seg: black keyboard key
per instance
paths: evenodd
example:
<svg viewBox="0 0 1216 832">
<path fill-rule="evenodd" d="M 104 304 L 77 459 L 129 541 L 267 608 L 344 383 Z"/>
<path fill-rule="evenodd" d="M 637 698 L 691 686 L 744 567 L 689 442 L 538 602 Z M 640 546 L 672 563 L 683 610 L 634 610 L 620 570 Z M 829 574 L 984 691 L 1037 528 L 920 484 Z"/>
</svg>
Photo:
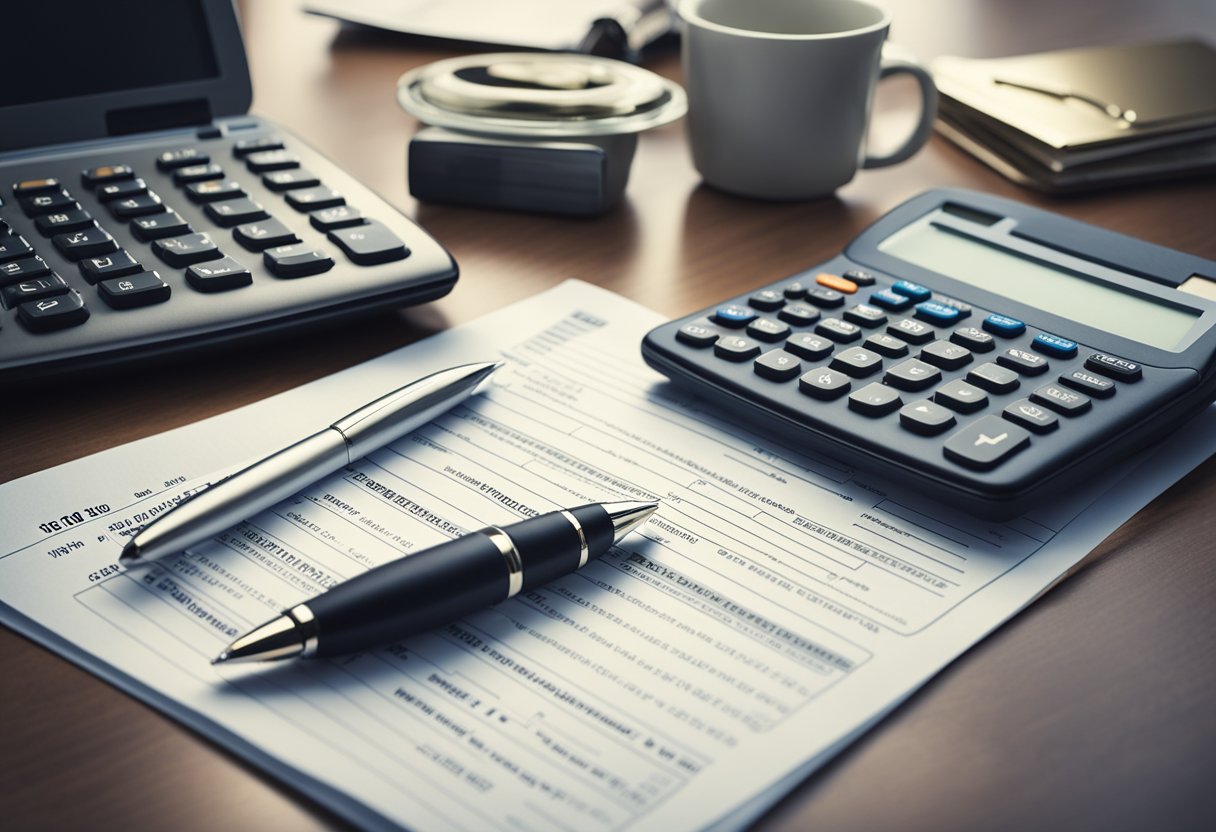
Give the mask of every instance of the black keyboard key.
<svg viewBox="0 0 1216 832">
<path fill-rule="evenodd" d="M 964 466 L 981 470 L 992 469 L 1030 445 L 1030 434 L 1025 430 L 995 415 L 986 415 L 961 429 L 946 440 L 943 447 L 944 454 L 949 459 Z"/>
<path fill-rule="evenodd" d="M 279 192 L 308 187 L 313 187 L 320 184 L 319 178 L 310 172 L 302 168 L 269 172 L 263 176 L 263 182 L 270 190 Z"/>
<path fill-rule="evenodd" d="M 230 257 L 225 256 L 218 259 L 190 266 L 186 271 L 186 280 L 196 290 L 207 293 L 228 290 L 252 284 L 252 276 L 247 268 Z"/>
<path fill-rule="evenodd" d="M 0 264 L 0 285 L 7 285 L 11 283 L 50 273 L 51 269 L 40 255 L 27 258 L 15 260 Z"/>
<path fill-rule="evenodd" d="M 1140 364 L 1103 353 L 1094 353 L 1086 359 L 1085 368 L 1118 381 L 1127 382 L 1136 382 L 1142 377 L 1142 368 Z"/>
<path fill-rule="evenodd" d="M 875 276 L 867 271 L 854 269 L 845 271 L 842 276 L 851 281 L 860 287 L 871 286 L 875 284 L 876 280 Z"/>
<path fill-rule="evenodd" d="M 1003 417 L 1036 433 L 1044 434 L 1056 429 L 1059 423 L 1058 417 L 1045 408 L 1035 404 L 1028 399 L 1023 398 L 1009 404 L 1002 412 Z"/>
<path fill-rule="evenodd" d="M 818 361 L 828 356 L 836 346 L 831 340 L 809 333 L 798 333 L 789 338 L 786 343 L 785 349 L 792 353 L 810 361 Z"/>
<path fill-rule="evenodd" d="M 299 212 L 311 212 L 318 209 L 334 207 L 345 204 L 345 198 L 336 191 L 328 186 L 321 185 L 286 192 L 286 201 Z"/>
<path fill-rule="evenodd" d="M 56 178 L 50 177 L 25 180 L 14 183 L 12 189 L 15 196 L 22 197 L 54 190 L 60 188 L 61 182 Z"/>
<path fill-rule="evenodd" d="M 247 166 L 250 171 L 256 173 L 292 169 L 299 167 L 299 158 L 283 149 L 263 150 L 251 153 L 244 157 Z"/>
<path fill-rule="evenodd" d="M 171 267 L 182 268 L 197 263 L 215 259 L 223 256 L 217 246 L 206 233 L 194 233 L 155 241 L 152 245 L 153 251 Z"/>
<path fill-rule="evenodd" d="M 891 386 L 908 391 L 917 391 L 925 389 L 939 382 L 941 378 L 940 370 L 935 367 L 917 359 L 909 359 L 890 368 L 884 376 L 884 381 Z"/>
<path fill-rule="evenodd" d="M 253 252 L 261 252 L 268 248 L 281 246 L 301 242 L 299 237 L 290 229 L 279 220 L 272 218 L 242 225 L 234 229 L 234 238 L 246 249 Z M 226 205 L 232 203 L 218 203 L 218 205 Z"/>
<path fill-rule="evenodd" d="M 815 332 L 840 343 L 848 343 L 859 339 L 862 331 L 858 325 L 838 319 L 834 317 L 830 317 L 823 320 L 816 325 Z"/>
<path fill-rule="evenodd" d="M 981 389 L 960 379 L 955 379 L 945 384 L 934 393 L 934 401 L 961 413 L 971 413 L 981 409 L 987 405 L 988 398 L 985 392 Z"/>
<path fill-rule="evenodd" d="M 170 286 L 162 280 L 156 271 L 145 271 L 128 276 L 108 279 L 101 282 L 97 286 L 99 293 L 108 305 L 116 309 L 129 309 L 163 302 L 169 299 L 171 292 Z"/>
<path fill-rule="evenodd" d="M 995 338 L 990 334 L 977 327 L 962 327 L 951 333 L 950 340 L 975 352 L 988 352 L 995 348 Z"/>
<path fill-rule="evenodd" d="M 75 261 L 88 257 L 96 257 L 117 251 L 119 247 L 117 243 L 111 235 L 103 229 L 95 225 L 89 228 L 58 235 L 52 238 L 53 244 L 65 258 Z"/>
<path fill-rule="evenodd" d="M 147 192 L 147 184 L 141 177 L 107 183 L 102 185 L 96 189 L 96 195 L 99 201 L 106 203 L 125 198 L 141 195 Z"/>
<path fill-rule="evenodd" d="M 714 346 L 714 352 L 716 356 L 725 360 L 735 362 L 741 362 L 757 356 L 760 352 L 761 348 L 758 343 L 750 339 L 735 335 L 726 335 L 717 340 Z"/>
<path fill-rule="evenodd" d="M 676 332 L 676 339 L 680 342 L 695 348 L 705 348 L 710 346 L 719 338 L 719 332 L 709 327 L 695 323 L 690 323 L 683 326 Z"/>
<path fill-rule="evenodd" d="M 799 300 L 804 299 L 809 288 L 806 284 L 800 281 L 794 281 L 787 284 L 782 288 L 782 292 L 787 299 L 792 300 Z"/>
<path fill-rule="evenodd" d="M 868 328 L 878 327 L 888 321 L 887 315 L 880 308 L 867 304 L 858 304 L 846 310 L 843 314 L 844 319 Z"/>
<path fill-rule="evenodd" d="M 906 342 L 884 333 L 877 333 L 870 336 L 865 342 L 865 346 L 887 357 L 903 357 L 909 353 L 909 348 Z"/>
<path fill-rule="evenodd" d="M 112 254 L 94 258 L 83 259 L 78 263 L 82 276 L 91 284 L 96 284 L 98 281 L 132 274 L 143 271 L 141 264 L 131 255 L 126 251 L 121 249 Z"/>
<path fill-rule="evenodd" d="M 883 384 L 874 382 L 852 393 L 849 397 L 848 403 L 849 409 L 867 416 L 876 417 L 883 416 L 900 408 L 903 402 L 897 390 Z"/>
<path fill-rule="evenodd" d="M 185 190 L 191 201 L 202 204 L 245 196 L 245 192 L 238 182 L 231 180 L 210 180 L 202 182 L 194 183 L 186 186 Z"/>
<path fill-rule="evenodd" d="M 808 304 L 799 302 L 787 305 L 777 314 L 780 319 L 794 326 L 809 326 L 819 319 L 820 313 L 817 308 Z"/>
<path fill-rule="evenodd" d="M 26 302 L 17 307 L 18 319 L 32 332 L 39 333 L 48 332 L 71 327 L 84 323 L 89 317 L 89 312 L 80 293 L 70 289 L 67 293 L 48 298 Z"/>
<path fill-rule="evenodd" d="M 185 148 L 167 151 L 160 154 L 157 159 L 157 167 L 164 171 L 170 171 L 189 166 L 210 163 L 210 155 L 194 148 Z"/>
<path fill-rule="evenodd" d="M 826 401 L 836 399 L 850 390 L 852 382 L 848 376 L 840 372 L 826 368 L 817 368 L 809 371 L 799 378 L 799 391 L 813 398 Z"/>
<path fill-rule="evenodd" d="M 830 368 L 843 372 L 853 378 L 863 378 L 873 374 L 882 368 L 882 357 L 878 354 L 860 347 L 843 349 L 834 356 L 830 364 Z"/>
<path fill-rule="evenodd" d="M 261 205 L 246 197 L 232 199 L 206 204 L 205 212 L 212 221 L 223 227 L 230 227 L 259 220 L 267 219 L 269 215 Z"/>
<path fill-rule="evenodd" d="M 355 263 L 361 265 L 374 265 L 403 259 L 410 254 L 408 247 L 389 229 L 382 223 L 376 220 L 370 220 L 363 225 L 333 230 L 326 235 Z"/>
<path fill-rule="evenodd" d="M 801 365 L 797 358 L 781 349 L 776 349 L 768 352 L 756 359 L 753 366 L 755 374 L 774 381 L 789 381 L 798 375 L 801 371 Z"/>
<path fill-rule="evenodd" d="M 305 244 L 295 244 L 268 249 L 263 254 L 263 259 L 266 266 L 275 276 L 283 278 L 294 278 L 318 274 L 329 270 L 335 265 L 333 259 L 320 250 L 311 248 Z"/>
<path fill-rule="evenodd" d="M 148 193 L 118 200 L 109 204 L 111 212 L 116 219 L 125 220 L 160 213 L 166 210 L 159 196 L 149 191 Z"/>
<path fill-rule="evenodd" d="M 244 158 L 252 153 L 283 149 L 284 145 L 283 141 L 277 137 L 257 137 L 237 141 L 233 148 L 234 155 L 238 158 Z"/>
<path fill-rule="evenodd" d="M 0 262 L 11 260 L 33 254 L 33 247 L 19 234 L 8 233 L 0 236 Z"/>
<path fill-rule="evenodd" d="M 749 335 L 759 340 L 772 343 L 786 338 L 791 332 L 789 325 L 767 318 L 759 318 L 748 325 L 746 330 Z"/>
<path fill-rule="evenodd" d="M 887 327 L 887 332 L 908 342 L 917 345 L 926 343 L 934 339 L 937 334 L 933 327 L 921 321 L 910 318 L 905 318 L 894 322 Z"/>
<path fill-rule="evenodd" d="M 960 345 L 944 340 L 939 340 L 928 344 L 922 348 L 920 355 L 921 359 L 942 369 L 949 370 L 956 370 L 973 360 L 971 351 Z"/>
<path fill-rule="evenodd" d="M 1082 394 L 1054 384 L 1048 384 L 1037 389 L 1031 394 L 1030 399 L 1037 403 L 1045 405 L 1065 416 L 1077 416 L 1089 410 L 1092 405 L 1092 399 Z"/>
<path fill-rule="evenodd" d="M 922 399 L 911 402 L 903 407 L 899 413 L 901 426 L 910 431 L 923 435 L 936 435 L 946 430 L 955 424 L 956 420 L 952 412 L 933 402 L 926 399 Z"/>
<path fill-rule="evenodd" d="M 833 289 L 817 286 L 806 293 L 806 300 L 815 305 L 824 308 L 836 308 L 844 305 L 846 295 Z"/>
<path fill-rule="evenodd" d="M 135 219 L 130 224 L 130 229 L 134 236 L 144 242 L 148 242 L 173 236 L 178 236 L 192 232 L 192 228 L 182 217 L 172 210 L 166 210 L 165 212 Z"/>
<path fill-rule="evenodd" d="M 1048 368 L 1048 361 L 1043 357 L 1027 351 L 1015 348 L 1011 348 L 997 357 L 996 361 L 1000 365 L 1017 371 L 1025 375 L 1038 375 L 1044 373 Z"/>
<path fill-rule="evenodd" d="M 1011 370 L 990 362 L 986 362 L 969 371 L 967 375 L 968 381 L 993 393 L 1002 394 L 1011 392 L 1020 385 L 1020 378 L 1018 374 Z"/>
<path fill-rule="evenodd" d="M 780 309 L 785 305 L 786 300 L 784 294 L 778 290 L 766 289 L 757 292 L 750 296 L 748 300 L 748 305 L 756 309 L 763 311 L 772 311 Z"/>
<path fill-rule="evenodd" d="M 1069 374 L 1059 376 L 1059 381 L 1068 386 L 1097 398 L 1109 398 L 1115 394 L 1115 384 L 1111 379 L 1101 378 L 1080 369 Z"/>
<path fill-rule="evenodd" d="M 357 209 L 347 205 L 339 206 L 312 211 L 309 215 L 311 225 L 319 231 L 328 231 L 334 229 L 363 224 L 364 219 L 362 213 Z"/>
<path fill-rule="evenodd" d="M 103 184 L 133 178 L 134 170 L 126 164 L 112 164 L 87 169 L 82 172 L 82 180 L 85 186 L 91 189 Z"/>
<path fill-rule="evenodd" d="M 86 211 L 82 209 L 74 209 L 69 211 L 49 214 L 38 217 L 35 224 L 39 232 L 45 236 L 88 228 L 94 225 L 93 217 Z"/>
<path fill-rule="evenodd" d="M 218 164 L 212 163 L 192 165 L 177 169 L 173 175 L 174 184 L 185 185 L 205 181 L 220 179 L 224 178 L 224 171 Z"/>
<path fill-rule="evenodd" d="M 26 215 L 30 217 L 37 217 L 45 214 L 63 212 L 76 209 L 80 207 L 72 196 L 64 189 L 19 198 L 19 202 Z"/>
<path fill-rule="evenodd" d="M 0 297 L 5 308 L 11 309 L 22 303 L 32 300 L 40 299 L 65 293 L 69 291 L 70 287 L 62 277 L 52 272 L 43 276 L 32 278 L 7 285 L 0 289 Z"/>
</svg>

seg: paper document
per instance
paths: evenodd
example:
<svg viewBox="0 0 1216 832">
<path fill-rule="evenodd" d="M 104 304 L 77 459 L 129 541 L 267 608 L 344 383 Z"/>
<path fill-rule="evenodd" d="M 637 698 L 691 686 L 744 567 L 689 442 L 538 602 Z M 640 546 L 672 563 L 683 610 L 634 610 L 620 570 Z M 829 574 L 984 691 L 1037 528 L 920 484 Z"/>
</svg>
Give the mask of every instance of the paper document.
<svg viewBox="0 0 1216 832">
<path fill-rule="evenodd" d="M 981 523 L 861 477 L 828 458 L 771 442 L 679 395 L 641 362 L 638 343 L 660 316 L 588 284 L 568 282 L 550 292 L 359 366 L 245 408 L 0 486 L 0 611 L 2 619 L 263 767 L 362 826 L 420 829 L 605 830 L 739 828 L 997 625 L 1026 605 L 1144 503 L 1216 449 L 1216 424 L 1210 409 L 1151 452 L 1151 462 L 1124 469 L 1070 505 L 1005 524 Z M 569 576 L 428 633 L 348 658 L 214 668 L 208 662 L 235 636 L 362 570 L 471 530 L 589 501 L 661 499 L 658 514 L 606 556 Z M 134 530 L 210 479 L 317 428 L 411 379 L 458 363 L 505 360 L 488 391 L 427 426 L 182 555 L 127 572 L 116 563 L 122 543 Z"/>
</svg>

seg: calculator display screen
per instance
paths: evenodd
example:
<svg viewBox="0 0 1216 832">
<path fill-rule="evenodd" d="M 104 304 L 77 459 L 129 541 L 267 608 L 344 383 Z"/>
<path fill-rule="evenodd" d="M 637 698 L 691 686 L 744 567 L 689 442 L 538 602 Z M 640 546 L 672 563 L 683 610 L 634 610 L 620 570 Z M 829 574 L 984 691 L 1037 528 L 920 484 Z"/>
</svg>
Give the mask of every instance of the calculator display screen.
<svg viewBox="0 0 1216 832">
<path fill-rule="evenodd" d="M 4 58 L 10 77 L 0 87 L 0 108 L 94 94 L 167 85 L 213 78 L 220 74 L 201 0 L 23 0 L 4 3 L 1 24 L 5 33 Z"/>
<path fill-rule="evenodd" d="M 1169 303 L 1052 266 L 1019 253 L 975 240 L 922 221 L 900 230 L 879 244 L 879 250 L 905 261 L 1024 304 L 1075 320 L 1084 325 L 1159 348 L 1176 352 L 1201 314 L 1199 310 Z M 1062 332 L 1057 334 L 1071 339 L 1074 333 Z"/>
</svg>

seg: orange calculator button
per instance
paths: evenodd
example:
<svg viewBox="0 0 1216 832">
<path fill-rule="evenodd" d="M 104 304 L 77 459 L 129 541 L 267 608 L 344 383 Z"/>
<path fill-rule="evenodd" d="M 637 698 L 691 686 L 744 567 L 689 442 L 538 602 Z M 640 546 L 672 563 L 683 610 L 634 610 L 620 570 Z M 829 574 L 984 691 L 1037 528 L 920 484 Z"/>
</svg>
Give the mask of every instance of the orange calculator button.
<svg viewBox="0 0 1216 832">
<path fill-rule="evenodd" d="M 847 294 L 852 294 L 856 292 L 858 288 L 857 284 L 852 281 L 842 277 L 826 273 L 821 273 L 815 278 L 818 284 L 837 291 Z"/>
</svg>

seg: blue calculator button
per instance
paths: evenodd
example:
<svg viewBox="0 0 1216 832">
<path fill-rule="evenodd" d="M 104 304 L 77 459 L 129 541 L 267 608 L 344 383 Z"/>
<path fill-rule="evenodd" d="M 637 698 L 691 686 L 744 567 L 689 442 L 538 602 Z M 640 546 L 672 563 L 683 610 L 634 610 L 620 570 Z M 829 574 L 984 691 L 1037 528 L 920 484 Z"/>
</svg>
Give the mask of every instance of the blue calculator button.
<svg viewBox="0 0 1216 832">
<path fill-rule="evenodd" d="M 926 301 L 916 305 L 915 316 L 920 319 L 937 325 L 948 325 L 954 323 L 962 317 L 961 309 L 932 301 Z"/>
<path fill-rule="evenodd" d="M 1076 342 L 1057 336 L 1045 333 L 1038 333 L 1032 341 L 1032 349 L 1055 357 L 1070 358 L 1077 354 L 1078 346 Z"/>
<path fill-rule="evenodd" d="M 740 328 L 749 323 L 757 317 L 756 311 L 745 306 L 734 304 L 719 307 L 715 312 L 714 317 L 715 321 L 725 326 L 733 328 Z"/>
<path fill-rule="evenodd" d="M 892 285 L 892 291 L 910 298 L 914 301 L 924 301 L 929 299 L 932 293 L 930 289 L 921 285 L 905 280 L 898 280 Z"/>
<path fill-rule="evenodd" d="M 897 293 L 890 289 L 885 289 L 880 291 L 875 292 L 870 295 L 870 302 L 875 305 L 894 311 L 900 311 L 905 309 L 912 305 L 913 299 L 907 296 Z"/>
<path fill-rule="evenodd" d="M 1014 337 L 1023 333 L 1026 327 L 1024 322 L 1003 315 L 991 314 L 982 322 L 983 329 L 995 334 L 1005 337 Z"/>
</svg>

